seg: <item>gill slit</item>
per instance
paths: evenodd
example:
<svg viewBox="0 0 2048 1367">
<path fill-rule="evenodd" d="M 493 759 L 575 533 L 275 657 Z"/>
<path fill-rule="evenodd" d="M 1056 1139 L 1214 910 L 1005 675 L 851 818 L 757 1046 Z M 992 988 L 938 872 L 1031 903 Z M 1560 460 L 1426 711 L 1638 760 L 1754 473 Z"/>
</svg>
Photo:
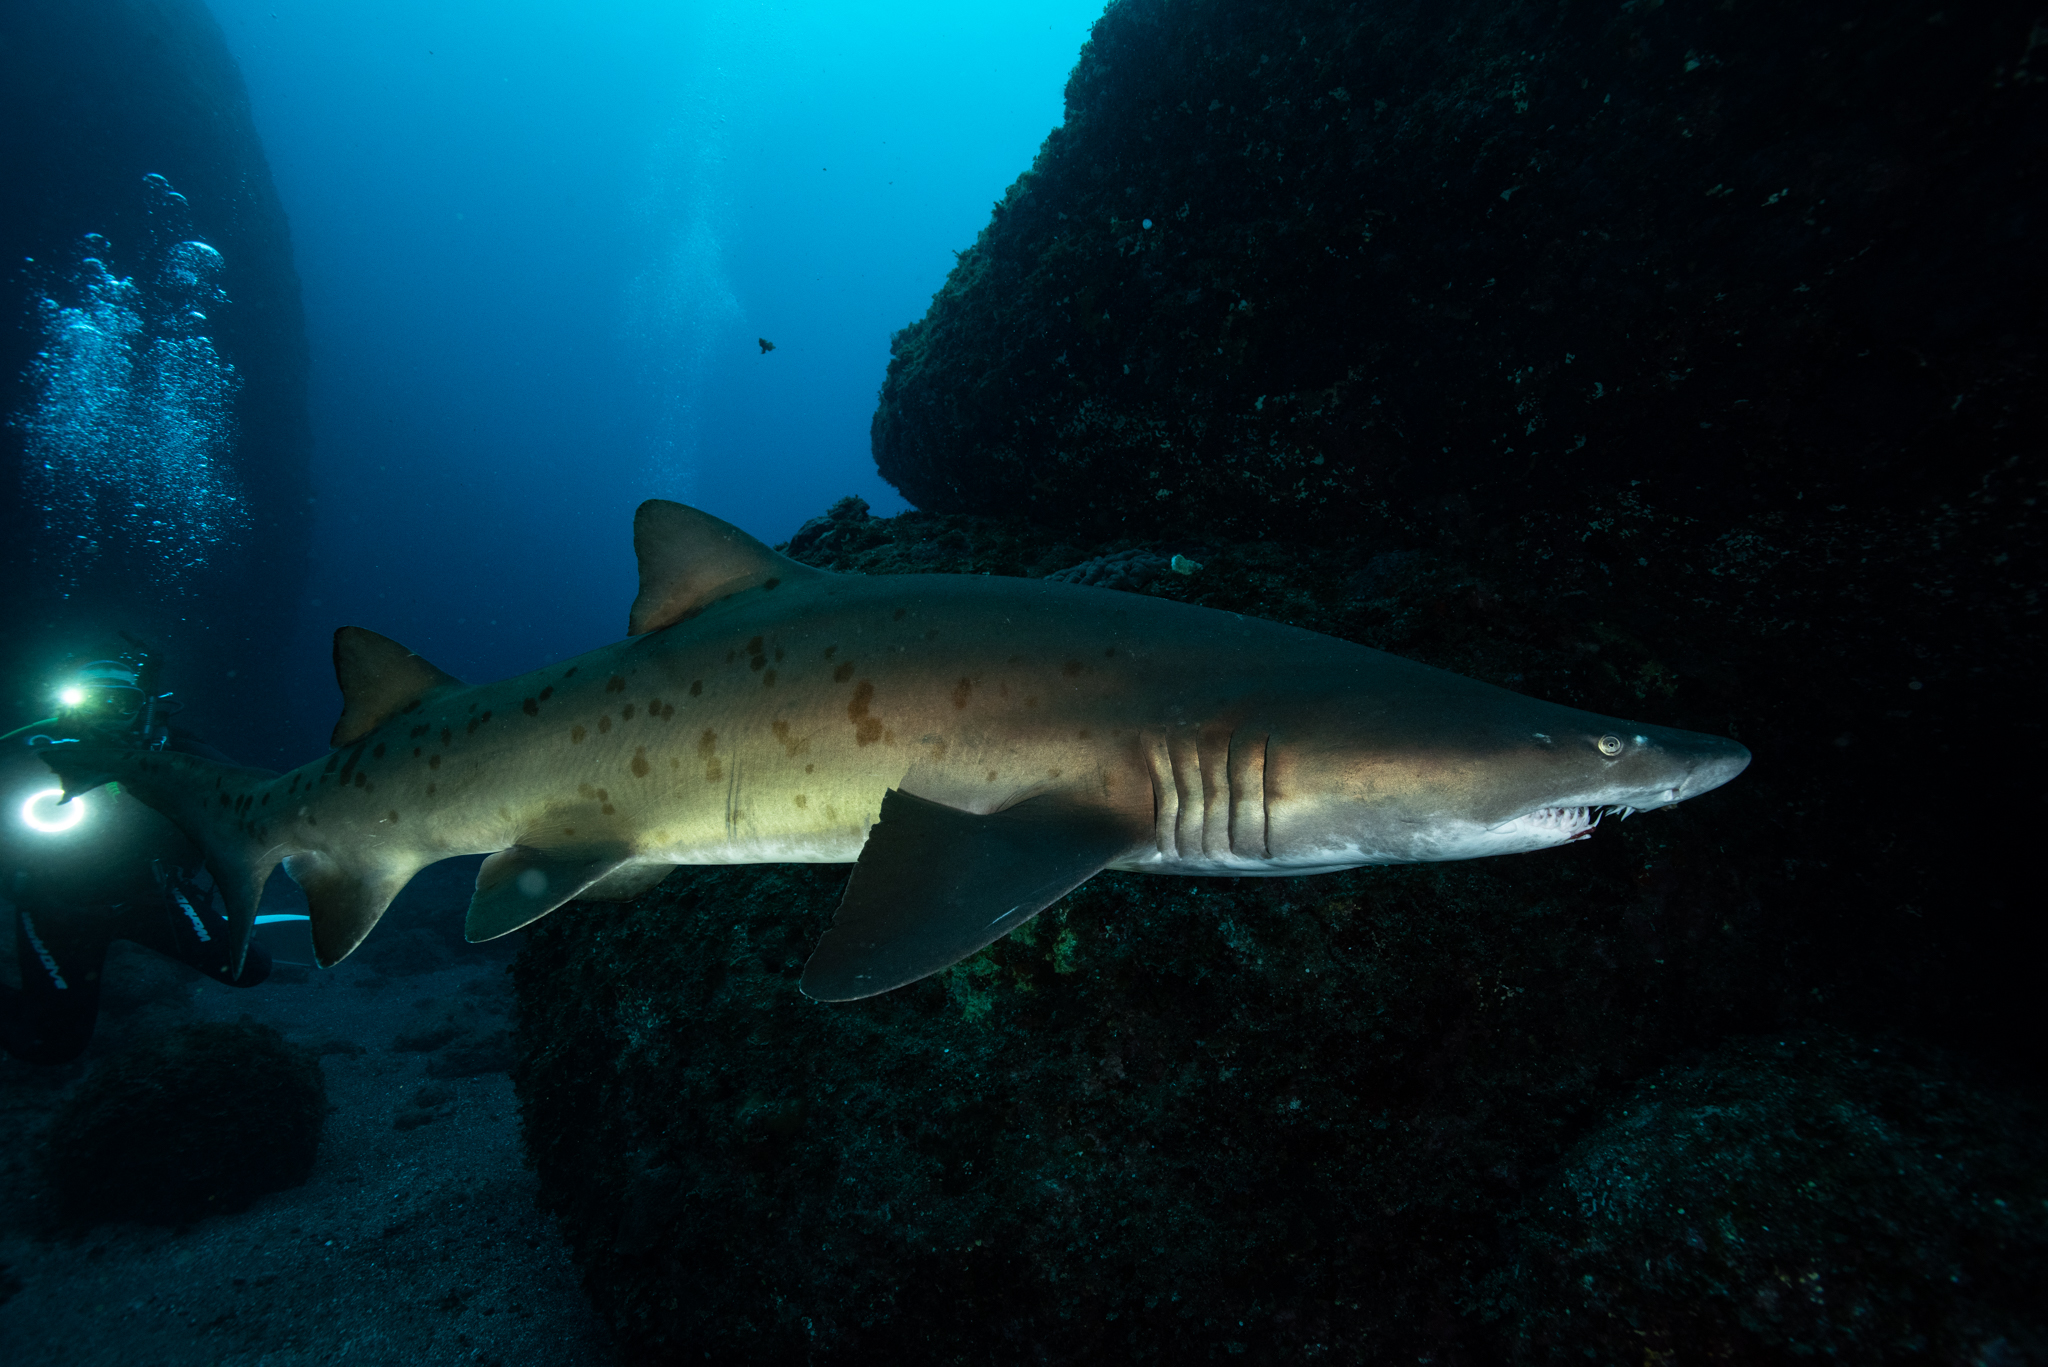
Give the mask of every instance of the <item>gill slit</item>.
<svg viewBox="0 0 2048 1367">
<path fill-rule="evenodd" d="M 741 762 L 739 750 L 736 746 L 731 757 L 726 798 L 725 823 L 728 843 L 737 842 L 737 832 Z"/>
<path fill-rule="evenodd" d="M 1272 740 L 1269 732 L 1263 739 L 1261 769 L 1261 840 L 1263 857 L 1269 860 L 1273 857 L 1271 834 L 1272 776 Z"/>
</svg>

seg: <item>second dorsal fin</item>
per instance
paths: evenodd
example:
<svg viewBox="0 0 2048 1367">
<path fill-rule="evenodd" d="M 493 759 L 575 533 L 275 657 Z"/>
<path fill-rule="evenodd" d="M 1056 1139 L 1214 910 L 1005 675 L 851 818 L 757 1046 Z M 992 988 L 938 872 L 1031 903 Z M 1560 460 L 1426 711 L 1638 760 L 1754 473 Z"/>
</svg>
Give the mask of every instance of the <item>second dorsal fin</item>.
<svg viewBox="0 0 2048 1367">
<path fill-rule="evenodd" d="M 335 632 L 333 655 L 337 680 L 344 697 L 343 712 L 332 733 L 331 745 L 338 748 L 361 738 L 395 715 L 435 693 L 466 685 L 391 639 L 359 627 L 344 626 Z"/>
<path fill-rule="evenodd" d="M 639 565 L 639 592 L 629 614 L 628 634 L 638 636 L 682 621 L 722 597 L 751 588 L 774 585 L 824 573 L 783 556 L 735 526 L 686 505 L 664 500 L 647 500 L 635 512 L 634 543 Z"/>
</svg>

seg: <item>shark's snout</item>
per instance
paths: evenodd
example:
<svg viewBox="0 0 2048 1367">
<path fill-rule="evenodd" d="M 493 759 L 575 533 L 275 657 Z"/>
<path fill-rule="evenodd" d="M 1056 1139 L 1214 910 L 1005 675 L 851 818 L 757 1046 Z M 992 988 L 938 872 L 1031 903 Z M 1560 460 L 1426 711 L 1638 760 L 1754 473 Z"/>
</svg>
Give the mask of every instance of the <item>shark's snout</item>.
<svg viewBox="0 0 2048 1367">
<path fill-rule="evenodd" d="M 1666 803 L 1677 803 L 1713 790 L 1731 781 L 1747 768 L 1752 758 L 1751 752 L 1739 743 L 1724 738 L 1699 735 L 1687 735 L 1683 746 L 1670 756 L 1676 766 Z"/>
</svg>

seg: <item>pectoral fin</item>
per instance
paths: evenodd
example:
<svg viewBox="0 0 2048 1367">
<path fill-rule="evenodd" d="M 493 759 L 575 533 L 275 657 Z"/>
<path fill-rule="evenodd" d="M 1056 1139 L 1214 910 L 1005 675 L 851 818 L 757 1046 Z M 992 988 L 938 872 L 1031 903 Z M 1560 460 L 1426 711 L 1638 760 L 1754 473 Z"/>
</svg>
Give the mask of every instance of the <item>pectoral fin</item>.
<svg viewBox="0 0 2048 1367">
<path fill-rule="evenodd" d="M 625 864 L 577 894 L 578 900 L 599 901 L 629 901 L 650 890 L 678 866 L 668 863 Z"/>
<path fill-rule="evenodd" d="M 800 984 L 807 996 L 826 1001 L 855 1000 L 908 984 L 966 958 L 1012 930 L 1096 873 L 1135 844 L 1134 834 L 1108 814 L 1051 797 L 1029 799 L 999 813 L 977 816 L 892 789 L 887 793 L 831 926 L 806 966 Z"/>
<path fill-rule="evenodd" d="M 475 944 L 513 932 L 580 896 L 630 862 L 623 850 L 544 850 L 520 844 L 489 856 L 479 870 L 476 888 L 466 917 L 465 938 Z"/>
</svg>

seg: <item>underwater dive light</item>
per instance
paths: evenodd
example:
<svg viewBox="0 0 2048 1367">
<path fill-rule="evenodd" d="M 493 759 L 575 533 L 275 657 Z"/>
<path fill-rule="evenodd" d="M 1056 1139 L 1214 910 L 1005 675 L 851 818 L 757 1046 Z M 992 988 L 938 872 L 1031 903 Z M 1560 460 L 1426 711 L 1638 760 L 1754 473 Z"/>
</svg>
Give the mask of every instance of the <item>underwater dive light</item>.
<svg viewBox="0 0 2048 1367">
<path fill-rule="evenodd" d="M 82 705 L 86 697 L 85 691 L 80 687 L 73 685 L 61 689 L 58 694 L 59 701 L 66 709 L 74 709 Z"/>
<path fill-rule="evenodd" d="M 61 788 L 52 787 L 33 793 L 23 801 L 19 810 L 21 821 L 33 830 L 46 834 L 58 834 L 72 830 L 84 820 L 87 814 L 85 801 L 82 794 L 60 807 L 57 802 L 64 795 Z"/>
</svg>

